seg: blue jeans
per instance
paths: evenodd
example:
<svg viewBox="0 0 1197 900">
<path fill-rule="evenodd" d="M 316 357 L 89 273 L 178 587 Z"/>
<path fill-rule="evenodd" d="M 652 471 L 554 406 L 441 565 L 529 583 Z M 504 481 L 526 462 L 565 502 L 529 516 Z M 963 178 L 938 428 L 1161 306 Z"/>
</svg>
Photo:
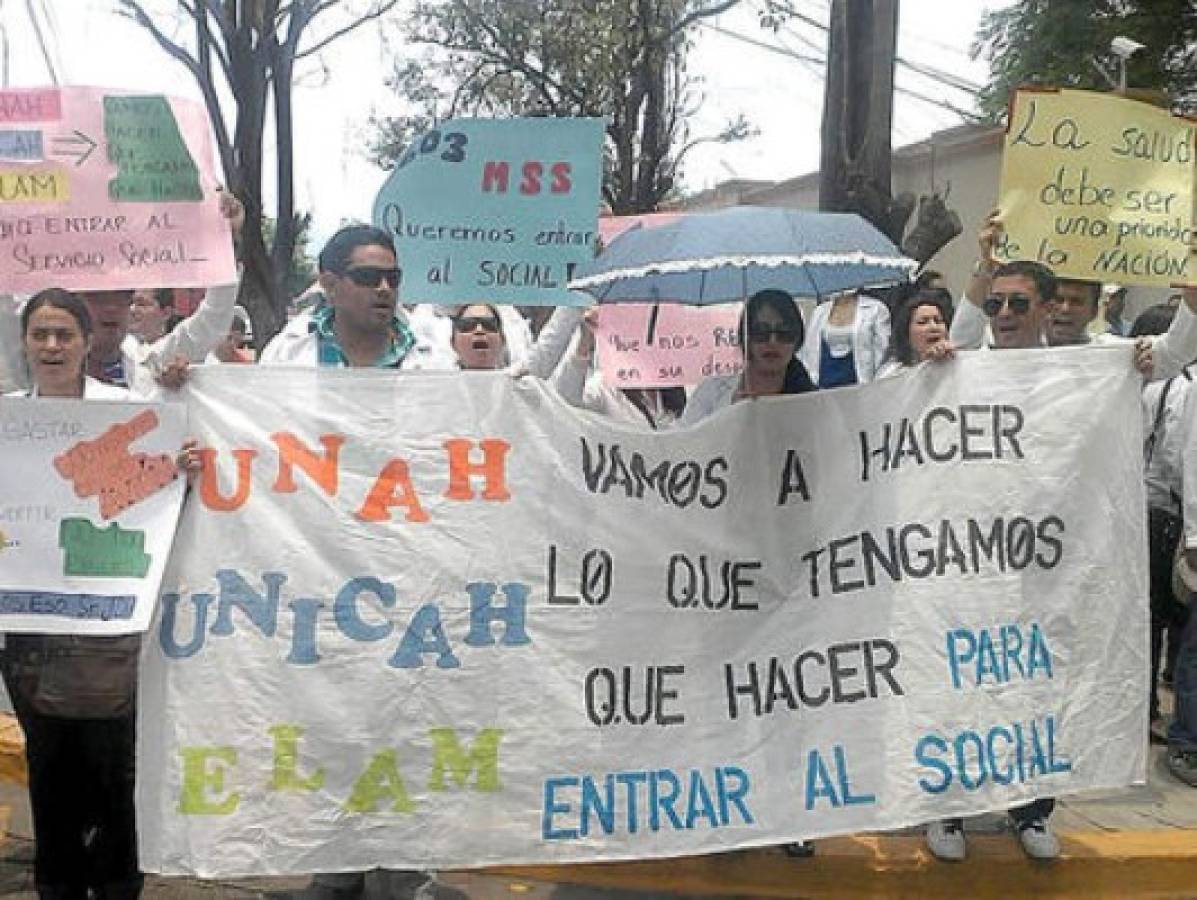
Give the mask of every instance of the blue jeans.
<svg viewBox="0 0 1197 900">
<path fill-rule="evenodd" d="M 1175 717 L 1169 727 L 1167 736 L 1170 749 L 1188 752 L 1197 752 L 1197 611 L 1191 608 L 1181 636 L 1180 647 L 1174 671 Z"/>
</svg>

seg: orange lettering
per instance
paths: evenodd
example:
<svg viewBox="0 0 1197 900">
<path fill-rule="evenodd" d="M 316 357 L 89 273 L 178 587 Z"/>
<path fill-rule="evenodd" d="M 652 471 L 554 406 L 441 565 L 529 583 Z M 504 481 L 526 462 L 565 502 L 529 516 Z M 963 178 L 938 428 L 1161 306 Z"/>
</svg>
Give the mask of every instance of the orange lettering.
<svg viewBox="0 0 1197 900">
<path fill-rule="evenodd" d="M 200 452 L 202 466 L 199 483 L 199 493 L 202 503 L 211 510 L 221 512 L 232 512 L 244 505 L 250 495 L 252 463 L 257 454 L 256 450 L 245 448 L 233 449 L 233 455 L 237 463 L 236 487 L 232 495 L 222 495 L 219 488 L 216 466 L 217 451 L 213 448 L 202 448 Z"/>
<path fill-rule="evenodd" d="M 474 442 L 467 439 L 449 439 L 442 444 L 449 453 L 450 475 L 449 486 L 445 494 L 448 499 L 461 500 L 472 500 L 474 496 L 470 481 L 472 476 L 483 476 L 487 484 L 481 498 L 486 500 L 505 501 L 510 499 L 505 478 L 505 459 L 511 444 L 501 439 L 487 439 L 479 442 L 483 452 L 483 461 L 479 463 L 470 462 L 470 452 Z"/>
<path fill-rule="evenodd" d="M 320 457 L 293 434 L 281 432 L 271 436 L 279 450 L 279 471 L 272 490 L 281 493 L 288 493 L 297 491 L 293 473 L 295 465 L 301 469 L 331 497 L 337 493 L 338 481 L 338 460 L 339 450 L 346 440 L 343 436 L 330 434 L 322 435 L 319 440 L 324 449 L 324 457 Z"/>
<path fill-rule="evenodd" d="M 389 520 L 389 508 L 397 505 L 407 507 L 406 520 L 410 522 L 426 522 L 430 518 L 421 505 L 410 480 L 408 467 L 405 461 L 398 459 L 391 459 L 382 469 L 361 508 L 357 511 L 356 516 L 363 521 L 376 522 Z"/>
</svg>

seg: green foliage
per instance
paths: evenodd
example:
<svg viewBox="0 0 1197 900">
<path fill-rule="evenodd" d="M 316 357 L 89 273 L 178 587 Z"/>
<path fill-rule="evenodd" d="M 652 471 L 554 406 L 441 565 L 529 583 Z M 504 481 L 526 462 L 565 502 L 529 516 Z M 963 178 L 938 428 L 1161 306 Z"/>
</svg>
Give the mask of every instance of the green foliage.
<svg viewBox="0 0 1197 900">
<path fill-rule="evenodd" d="M 991 81 L 979 98 L 981 109 L 996 122 L 1005 112 L 1011 91 L 1024 83 L 1109 91 L 1111 84 L 1098 67 L 1116 79 L 1118 59 L 1109 49 L 1111 40 L 1120 34 L 1145 45 L 1128 63 L 1128 82 L 1131 88 L 1152 88 L 1166 91 L 1177 105 L 1192 109 L 1197 100 L 1197 4 L 1190 0 L 1020 0 L 1007 8 L 985 13 L 972 48 L 974 58 L 983 57 L 990 63 Z"/>
<path fill-rule="evenodd" d="M 740 0 L 416 0 L 403 32 L 406 42 L 427 47 L 425 57 L 398 65 L 387 82 L 413 109 L 408 115 L 375 120 L 371 154 L 384 167 L 392 166 L 411 138 L 435 122 L 455 116 L 606 116 L 608 139 L 604 196 L 617 213 L 650 211 L 674 191 L 684 154 L 701 142 L 739 140 L 753 133 L 743 118 L 730 122 L 716 135 L 692 138 L 687 121 L 702 100 L 699 83 L 685 72 L 690 30 L 698 20 L 734 6 Z"/>
<path fill-rule="evenodd" d="M 289 264 L 282 278 L 282 294 L 285 299 L 290 300 L 303 292 L 315 281 L 317 274 L 315 262 L 308 249 L 310 237 L 311 213 L 301 213 L 294 216 L 294 244 Z M 264 216 L 262 222 L 262 232 L 268 245 L 273 244 L 275 231 L 275 220 Z"/>
</svg>

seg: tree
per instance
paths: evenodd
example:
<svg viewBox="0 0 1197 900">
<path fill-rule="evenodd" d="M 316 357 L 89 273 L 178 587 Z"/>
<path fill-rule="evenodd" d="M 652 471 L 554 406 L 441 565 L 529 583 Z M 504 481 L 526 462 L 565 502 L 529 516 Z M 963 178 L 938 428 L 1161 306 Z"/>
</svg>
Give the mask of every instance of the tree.
<svg viewBox="0 0 1197 900">
<path fill-rule="evenodd" d="M 685 154 L 704 141 L 735 141 L 751 134 L 743 118 L 729 123 L 718 135 L 692 137 L 687 122 L 701 98 L 697 83 L 685 70 L 692 29 L 699 21 L 734 7 L 741 0 L 416 0 L 404 31 L 407 41 L 428 45 L 430 57 L 398 67 L 389 83 L 418 107 L 416 114 L 379 121 L 374 150 L 377 162 L 391 166 L 413 135 L 436 121 L 456 115 L 493 115 L 608 116 L 606 166 L 603 191 L 607 205 L 618 215 L 653 211 L 676 188 Z"/>
<path fill-rule="evenodd" d="M 296 217 L 294 247 L 291 259 L 281 285 L 282 295 L 285 301 L 291 300 L 308 289 L 317 278 L 317 266 L 309 251 L 310 229 L 312 218 L 310 213 L 302 213 Z M 268 245 L 273 245 L 276 230 L 274 219 L 265 216 L 263 223 L 264 242 Z"/>
<path fill-rule="evenodd" d="M 373 0 L 356 5 L 346 0 L 175 0 L 174 16 L 150 13 L 142 0 L 118 0 L 118 11 L 148 31 L 161 48 L 191 73 L 202 92 L 213 127 L 225 180 L 245 205 L 247 215 L 239 249 L 243 273 L 240 301 L 248 309 L 259 348 L 282 327 L 286 319 L 286 300 L 283 285 L 292 262 L 302 217 L 297 217 L 294 208 L 292 88 L 296 65 L 315 55 L 340 38 L 393 9 L 399 0 Z M 268 247 L 263 228 L 263 143 L 267 113 L 272 108 L 276 147 L 277 203 L 272 217 L 277 224 Z M 165 20 L 170 19 L 192 33 L 191 41 L 176 40 Z M 319 18 L 325 27 L 318 32 L 313 26 Z M 227 109 L 221 96 L 232 96 Z M 340 16 L 327 15 L 338 9 Z"/>
<path fill-rule="evenodd" d="M 1132 87 L 1165 90 L 1179 106 L 1197 110 L 1197 5 L 1191 0 L 1091 0 L 1085 4 L 1069 0 L 1021 0 L 1010 7 L 985 13 L 971 49 L 974 58 L 983 56 L 990 64 L 991 80 L 979 99 L 980 106 L 994 122 L 1004 116 L 1011 92 L 1022 83 L 1104 90 L 1112 87 L 1119 60 L 1109 49 L 1111 39 L 1122 34 L 1144 45 L 1144 49 L 1129 59 L 1127 80 Z"/>
<path fill-rule="evenodd" d="M 924 263 L 962 231 L 961 221 L 938 194 L 917 198 L 909 192 L 893 197 L 891 174 L 892 148 L 891 141 L 899 0 L 831 0 L 822 127 L 819 206 L 822 211 L 856 213 L 871 222 L 912 258 Z M 762 24 L 774 27 L 790 15 L 813 21 L 793 7 L 788 0 L 768 0 Z M 917 207 L 919 217 L 908 233 L 907 223 Z"/>
</svg>

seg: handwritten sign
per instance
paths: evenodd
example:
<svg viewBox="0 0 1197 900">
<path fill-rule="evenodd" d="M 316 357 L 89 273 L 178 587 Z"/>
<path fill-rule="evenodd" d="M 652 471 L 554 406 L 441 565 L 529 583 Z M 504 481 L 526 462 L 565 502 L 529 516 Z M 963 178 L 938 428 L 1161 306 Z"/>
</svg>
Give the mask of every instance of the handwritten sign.
<svg viewBox="0 0 1197 900">
<path fill-rule="evenodd" d="M 1110 95 L 1071 90 L 1041 91 L 1023 89 L 1015 95 L 1003 156 L 1000 205 L 1007 233 L 997 255 L 1005 259 L 1033 259 L 1048 265 L 1057 275 L 1100 282 L 1164 286 L 1197 283 L 1187 248 L 1194 233 L 1195 173 L 1197 169 L 1197 122 L 1176 117 L 1151 105 Z"/>
<path fill-rule="evenodd" d="M 469 379 L 340 370 L 320 373 L 319 390 L 285 369 L 208 367 L 191 380 L 188 407 L 206 462 L 185 513 L 142 662 L 138 709 L 138 828 L 142 869 L 203 877 L 663 857 L 894 828 L 1144 780 L 1147 754 L 1147 613 L 1128 600 L 1146 585 L 1145 508 L 1138 393 L 1128 348 L 983 352 L 854 389 L 738 403 L 691 430 L 657 433 L 621 429 L 565 405 L 539 382 L 483 373 Z"/>
<path fill-rule="evenodd" d="M 0 398 L 0 561 L 0 631 L 122 635 L 147 629 L 182 502 L 183 486 L 172 459 L 183 441 L 185 410 L 178 404 L 155 405 L 46 399 Z"/>
<path fill-rule="evenodd" d="M 574 267 L 593 258 L 597 239 L 603 124 L 601 119 L 536 118 L 507 120 L 451 120 L 415 139 L 375 198 L 373 222 L 393 235 L 404 271 L 403 301 L 451 304 L 478 302 L 536 305 L 578 305 L 581 299 L 566 289 Z"/>
<path fill-rule="evenodd" d="M 694 385 L 709 376 L 738 374 L 744 368 L 738 327 L 741 304 L 724 304 L 706 307 L 694 307 L 677 304 L 611 304 L 601 307 L 596 337 L 600 370 L 607 385 L 622 388 L 684 386 Z"/>
<path fill-rule="evenodd" d="M 70 87 L 0 90 L 0 284 L 1 292 L 32 293 L 51 285 L 75 290 L 206 286 L 234 281 L 236 272 L 229 229 L 218 208 L 209 121 L 201 104 L 159 95 L 136 95 L 96 88 Z"/>
</svg>

